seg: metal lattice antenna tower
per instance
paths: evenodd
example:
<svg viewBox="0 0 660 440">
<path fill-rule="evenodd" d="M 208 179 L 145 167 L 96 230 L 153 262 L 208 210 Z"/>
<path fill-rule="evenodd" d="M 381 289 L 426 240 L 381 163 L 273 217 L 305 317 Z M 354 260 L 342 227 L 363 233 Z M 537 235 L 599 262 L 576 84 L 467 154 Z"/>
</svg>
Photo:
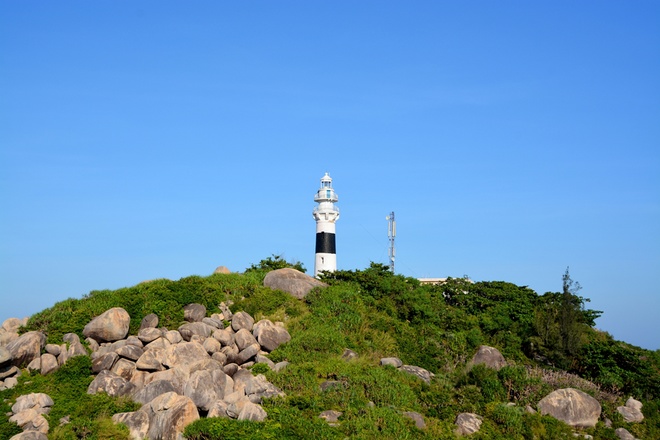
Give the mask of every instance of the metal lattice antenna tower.
<svg viewBox="0 0 660 440">
<path fill-rule="evenodd" d="M 389 216 L 385 217 L 388 221 L 388 227 L 389 249 L 389 264 L 391 272 L 394 273 L 395 271 L 395 244 L 396 228 L 395 213 L 391 212 Z"/>
</svg>

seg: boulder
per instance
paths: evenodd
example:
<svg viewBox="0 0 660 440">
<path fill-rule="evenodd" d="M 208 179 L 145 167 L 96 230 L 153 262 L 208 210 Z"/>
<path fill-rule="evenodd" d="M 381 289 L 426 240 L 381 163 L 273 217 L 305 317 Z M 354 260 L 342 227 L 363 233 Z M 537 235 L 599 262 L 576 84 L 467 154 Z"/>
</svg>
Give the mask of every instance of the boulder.
<svg viewBox="0 0 660 440">
<path fill-rule="evenodd" d="M 213 273 L 216 274 L 230 274 L 231 272 L 227 267 L 223 266 L 218 266 L 214 271 Z"/>
<path fill-rule="evenodd" d="M 254 325 L 253 334 L 257 341 L 261 346 L 263 350 L 270 352 L 274 350 L 284 343 L 290 341 L 291 337 L 286 329 L 278 325 L 273 324 L 270 320 L 265 319 L 259 321 Z"/>
<path fill-rule="evenodd" d="M 27 318 L 22 319 L 14 318 L 7 318 L 2 324 L 1 328 L 8 332 L 17 332 L 19 328 L 27 323 Z"/>
<path fill-rule="evenodd" d="M 12 356 L 10 352 L 4 347 L 0 346 L 0 368 L 4 367 L 11 364 Z"/>
<path fill-rule="evenodd" d="M 414 421 L 415 425 L 418 429 L 424 429 L 427 427 L 426 426 L 423 415 L 419 413 L 411 411 L 405 411 L 407 412 L 403 412 L 403 415 L 408 418 L 409 418 Z"/>
<path fill-rule="evenodd" d="M 617 407 L 617 411 L 621 414 L 626 422 L 633 423 L 638 423 L 644 421 L 644 416 L 641 410 L 642 406 L 643 406 L 641 402 L 631 397 L 626 402 L 625 406 L 621 406 Z"/>
<path fill-rule="evenodd" d="M 45 345 L 46 337 L 43 333 L 36 331 L 31 331 L 22 335 L 17 339 L 7 345 L 6 348 L 12 358 L 11 363 L 18 367 L 22 367 L 28 364 L 36 358 L 40 358 L 42 349 Z"/>
<path fill-rule="evenodd" d="M 194 342 L 183 342 L 179 344 L 172 345 L 166 349 L 165 354 L 164 365 L 170 368 L 178 367 L 188 371 L 191 365 L 198 361 L 211 358 L 209 355 L 201 344 Z"/>
<path fill-rule="evenodd" d="M 160 395 L 172 392 L 179 394 L 176 386 L 169 380 L 156 380 L 146 385 L 141 389 L 133 394 L 133 400 L 140 403 L 145 404 L 153 400 Z"/>
<path fill-rule="evenodd" d="M 171 392 L 160 395 L 140 410 L 146 411 L 150 416 L 150 422 L 147 437 L 151 439 L 172 440 L 178 440 L 185 427 L 194 421 L 200 418 L 198 410 L 194 403 L 190 398 Z"/>
<path fill-rule="evenodd" d="M 601 414 L 601 406 L 597 400 L 582 391 L 571 388 L 567 388 L 554 391 L 539 401 L 538 406 L 539 412 L 543 415 L 549 415 L 571 426 L 583 428 L 595 426 Z"/>
<path fill-rule="evenodd" d="M 110 370 L 119 357 L 118 353 L 112 352 L 101 355 L 97 357 L 92 360 L 92 372 L 97 374 L 104 370 Z"/>
<path fill-rule="evenodd" d="M 154 328 L 158 327 L 159 320 L 158 316 L 154 313 L 152 313 L 147 315 L 142 319 L 140 327 L 140 330 L 147 328 Z"/>
<path fill-rule="evenodd" d="M 286 292 L 299 299 L 303 298 L 313 289 L 317 287 L 326 287 L 326 284 L 318 280 L 295 269 L 289 268 L 284 268 L 271 271 L 266 275 L 263 282 L 264 286 Z"/>
<path fill-rule="evenodd" d="M 87 390 L 87 394 L 94 394 L 100 392 L 104 392 L 112 397 L 127 396 L 131 395 L 135 390 L 135 386 L 124 378 L 113 372 L 106 370 L 102 370 L 96 377 L 89 386 Z"/>
<path fill-rule="evenodd" d="M 208 413 L 207 412 L 207 417 L 211 418 L 212 417 L 220 417 L 227 418 L 229 417 L 227 413 L 228 404 L 222 400 L 217 400 L 212 406 Z"/>
<path fill-rule="evenodd" d="M 472 413 L 460 413 L 457 417 L 455 421 L 456 427 L 454 431 L 458 436 L 466 435 L 470 435 L 475 433 L 479 431 L 483 420 L 482 416 Z"/>
<path fill-rule="evenodd" d="M 34 410 L 40 414 L 47 414 L 54 403 L 51 397 L 44 393 L 32 393 L 25 395 L 19 396 L 11 409 L 14 414 L 30 409 Z"/>
<path fill-rule="evenodd" d="M 137 337 L 142 343 L 147 344 L 163 336 L 162 331 L 156 328 L 152 327 L 141 328 L 138 332 Z"/>
<path fill-rule="evenodd" d="M 427 370 L 423 368 L 417 366 L 407 365 L 402 365 L 399 370 L 409 374 L 414 375 L 426 382 L 428 384 L 430 384 L 431 380 L 435 375 Z"/>
<path fill-rule="evenodd" d="M 192 340 L 193 336 L 199 336 L 205 338 L 209 337 L 217 329 L 209 325 L 202 322 L 190 322 L 179 327 L 178 330 L 184 340 L 188 342 Z"/>
<path fill-rule="evenodd" d="M 133 361 L 137 361 L 141 357 L 144 352 L 143 348 L 133 345 L 126 345 L 116 350 L 116 352 L 120 357 L 128 359 Z"/>
<path fill-rule="evenodd" d="M 58 364 L 58 360 L 53 354 L 46 353 L 41 356 L 40 374 L 44 375 L 48 374 L 58 369 L 60 365 Z"/>
<path fill-rule="evenodd" d="M 204 305 L 196 303 L 186 305 L 183 309 L 184 313 L 184 320 L 190 322 L 201 322 L 204 317 L 206 317 L 206 308 Z"/>
<path fill-rule="evenodd" d="M 234 335 L 236 345 L 237 345 L 239 350 L 242 350 L 251 345 L 257 344 L 257 340 L 250 331 L 244 328 L 240 328 Z"/>
<path fill-rule="evenodd" d="M 506 361 L 502 354 L 496 348 L 483 345 L 480 346 L 470 362 L 470 365 L 475 365 L 482 364 L 489 368 L 493 369 L 498 370 L 507 365 Z"/>
<path fill-rule="evenodd" d="M 137 412 L 120 413 L 113 415 L 112 419 L 114 423 L 120 423 L 126 425 L 128 428 L 132 439 L 146 439 L 149 433 L 150 419 L 147 411 L 135 411 Z"/>
<path fill-rule="evenodd" d="M 82 344 L 78 335 L 74 333 L 66 333 L 63 337 L 64 342 L 68 343 L 69 347 L 67 353 L 69 359 L 76 356 L 88 355 L 87 351 Z"/>
<path fill-rule="evenodd" d="M 261 405 L 250 402 L 247 402 L 242 408 L 238 415 L 237 420 L 246 420 L 260 422 L 264 421 L 266 419 L 267 415 L 266 411 L 261 407 Z"/>
<path fill-rule="evenodd" d="M 621 440 L 636 440 L 636 439 L 629 431 L 624 428 L 620 427 L 615 430 L 615 435 Z"/>
<path fill-rule="evenodd" d="M 254 319 L 246 312 L 241 311 L 233 315 L 231 323 L 231 327 L 236 333 L 241 329 L 245 329 L 249 331 L 252 331 L 254 323 Z"/>
<path fill-rule="evenodd" d="M 394 357 L 389 357 L 387 358 L 381 358 L 380 361 L 380 365 L 383 366 L 391 366 L 395 368 L 399 368 L 403 366 L 401 359 Z"/>
<path fill-rule="evenodd" d="M 93 319 L 83 328 L 83 335 L 91 338 L 99 342 L 111 342 L 123 339 L 127 336 L 130 324 L 130 315 L 122 308 L 116 307 L 108 310 Z"/>
<path fill-rule="evenodd" d="M 343 414 L 342 412 L 333 410 L 324 410 L 326 411 L 322 411 L 319 415 L 319 418 L 321 418 L 325 420 L 330 426 L 339 426 L 339 420 L 338 420 Z"/>
</svg>

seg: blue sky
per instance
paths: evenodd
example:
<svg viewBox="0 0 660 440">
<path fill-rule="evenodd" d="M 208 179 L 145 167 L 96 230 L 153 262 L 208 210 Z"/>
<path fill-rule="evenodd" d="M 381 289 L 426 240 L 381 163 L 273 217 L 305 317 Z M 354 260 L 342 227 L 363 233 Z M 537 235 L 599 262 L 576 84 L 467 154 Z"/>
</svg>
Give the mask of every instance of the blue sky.
<svg viewBox="0 0 660 440">
<path fill-rule="evenodd" d="M 505 280 L 543 292 L 561 290 L 561 277 L 567 266 L 593 308 L 605 311 L 596 325 L 619 339 L 650 349 L 660 349 L 660 79 L 660 3 L 654 1 L 504 2 L 479 1 L 187 2 L 45 2 L 0 0 L 0 319 L 29 315 L 69 297 L 78 298 L 92 290 L 126 287 L 148 279 L 206 275 L 222 264 L 237 272 L 274 253 L 300 262 L 313 271 L 314 243 L 313 196 L 325 171 L 333 177 L 342 216 L 337 224 L 338 267 L 353 270 L 387 260 L 387 213 L 395 211 L 397 219 L 397 272 L 414 277 L 464 276 L 477 280 Z"/>
</svg>

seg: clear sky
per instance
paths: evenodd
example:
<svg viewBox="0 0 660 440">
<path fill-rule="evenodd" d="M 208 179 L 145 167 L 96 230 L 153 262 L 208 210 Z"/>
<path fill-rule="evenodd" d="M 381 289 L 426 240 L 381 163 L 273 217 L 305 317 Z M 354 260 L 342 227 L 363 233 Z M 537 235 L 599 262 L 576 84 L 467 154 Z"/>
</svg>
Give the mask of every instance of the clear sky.
<svg viewBox="0 0 660 440">
<path fill-rule="evenodd" d="M 567 266 L 593 308 L 605 311 L 596 325 L 617 338 L 653 350 L 660 346 L 660 1 L 632 1 L 218 1 L 0 1 L 0 320 L 30 315 L 69 297 L 78 298 L 92 290 L 126 287 L 148 279 L 208 275 L 221 264 L 237 272 L 274 253 L 301 262 L 313 272 L 315 234 L 313 197 L 325 172 L 331 173 L 338 196 L 337 253 L 339 269 L 363 269 L 372 261 L 387 262 L 387 213 L 397 213 L 397 272 L 412 277 L 468 276 L 474 280 L 501 280 L 529 286 L 539 293 L 561 290 L 561 277 Z"/>
</svg>

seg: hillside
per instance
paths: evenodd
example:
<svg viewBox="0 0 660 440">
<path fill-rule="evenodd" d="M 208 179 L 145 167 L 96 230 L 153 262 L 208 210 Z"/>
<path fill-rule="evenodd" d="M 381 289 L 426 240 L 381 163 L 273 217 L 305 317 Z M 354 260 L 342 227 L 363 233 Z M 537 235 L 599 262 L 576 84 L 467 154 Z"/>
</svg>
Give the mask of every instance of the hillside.
<svg viewBox="0 0 660 440">
<path fill-rule="evenodd" d="M 584 308 L 588 300 L 577 295 L 577 284 L 564 274 L 563 292 L 539 294 L 528 288 L 500 281 L 473 283 L 465 279 L 451 279 L 444 285 L 422 285 L 415 279 L 392 274 L 379 263 L 363 270 L 334 272 L 323 277 L 328 287 L 315 289 L 302 300 L 262 285 L 267 272 L 287 265 L 277 257 L 261 261 L 241 274 L 217 274 L 207 277 L 191 276 L 177 281 L 155 280 L 124 289 L 95 291 L 80 299 L 68 299 L 32 316 L 21 332 L 38 331 L 45 333 L 48 344 L 64 344 L 65 334 L 74 333 L 84 341 L 83 329 L 93 318 L 114 307 L 122 307 L 130 317 L 129 335 L 137 335 L 144 317 L 154 313 L 159 318 L 159 328 L 178 329 L 184 322 L 184 305 L 203 304 L 208 315 L 223 313 L 219 305 L 226 302 L 234 313 L 244 311 L 258 321 L 264 318 L 283 323 L 292 339 L 267 355 L 273 363 L 288 361 L 287 367 L 276 372 L 262 362 L 249 366 L 253 374 L 262 374 L 286 396 L 263 400 L 262 406 L 268 415 L 264 422 L 238 421 L 227 418 L 202 418 L 186 427 L 185 437 L 192 440 L 267 438 L 366 438 L 455 439 L 456 419 L 460 413 L 475 413 L 483 419 L 479 430 L 470 439 L 543 439 L 570 438 L 574 431 L 600 439 L 618 439 L 615 429 L 623 428 L 640 439 L 660 439 L 660 354 L 626 344 L 593 327 L 600 312 Z M 129 399 L 85 393 L 94 378 L 90 357 L 78 356 L 47 376 L 24 370 L 15 387 L 0 391 L 0 438 L 8 439 L 22 431 L 6 416 L 17 397 L 34 392 L 47 393 L 55 403 L 50 413 L 44 416 L 49 423 L 48 439 L 129 439 L 128 429 L 110 421 L 113 414 L 137 410 L 141 405 Z M 596 426 L 578 429 L 535 411 L 540 400 L 554 390 L 574 387 L 595 398 L 603 408 Z M 470 363 L 480 346 L 496 347 L 507 361 L 500 370 Z M 627 423 L 618 409 L 631 397 L 643 403 L 643 421 Z M 434 375 L 427 381 L 401 371 L 383 358 L 399 358 L 404 365 L 417 367 Z M 318 415 L 330 409 L 341 413 L 336 422 L 329 423 Z M 416 427 L 414 413 L 422 417 L 423 428 Z M 68 416 L 68 423 L 60 424 L 60 418 Z"/>
</svg>

